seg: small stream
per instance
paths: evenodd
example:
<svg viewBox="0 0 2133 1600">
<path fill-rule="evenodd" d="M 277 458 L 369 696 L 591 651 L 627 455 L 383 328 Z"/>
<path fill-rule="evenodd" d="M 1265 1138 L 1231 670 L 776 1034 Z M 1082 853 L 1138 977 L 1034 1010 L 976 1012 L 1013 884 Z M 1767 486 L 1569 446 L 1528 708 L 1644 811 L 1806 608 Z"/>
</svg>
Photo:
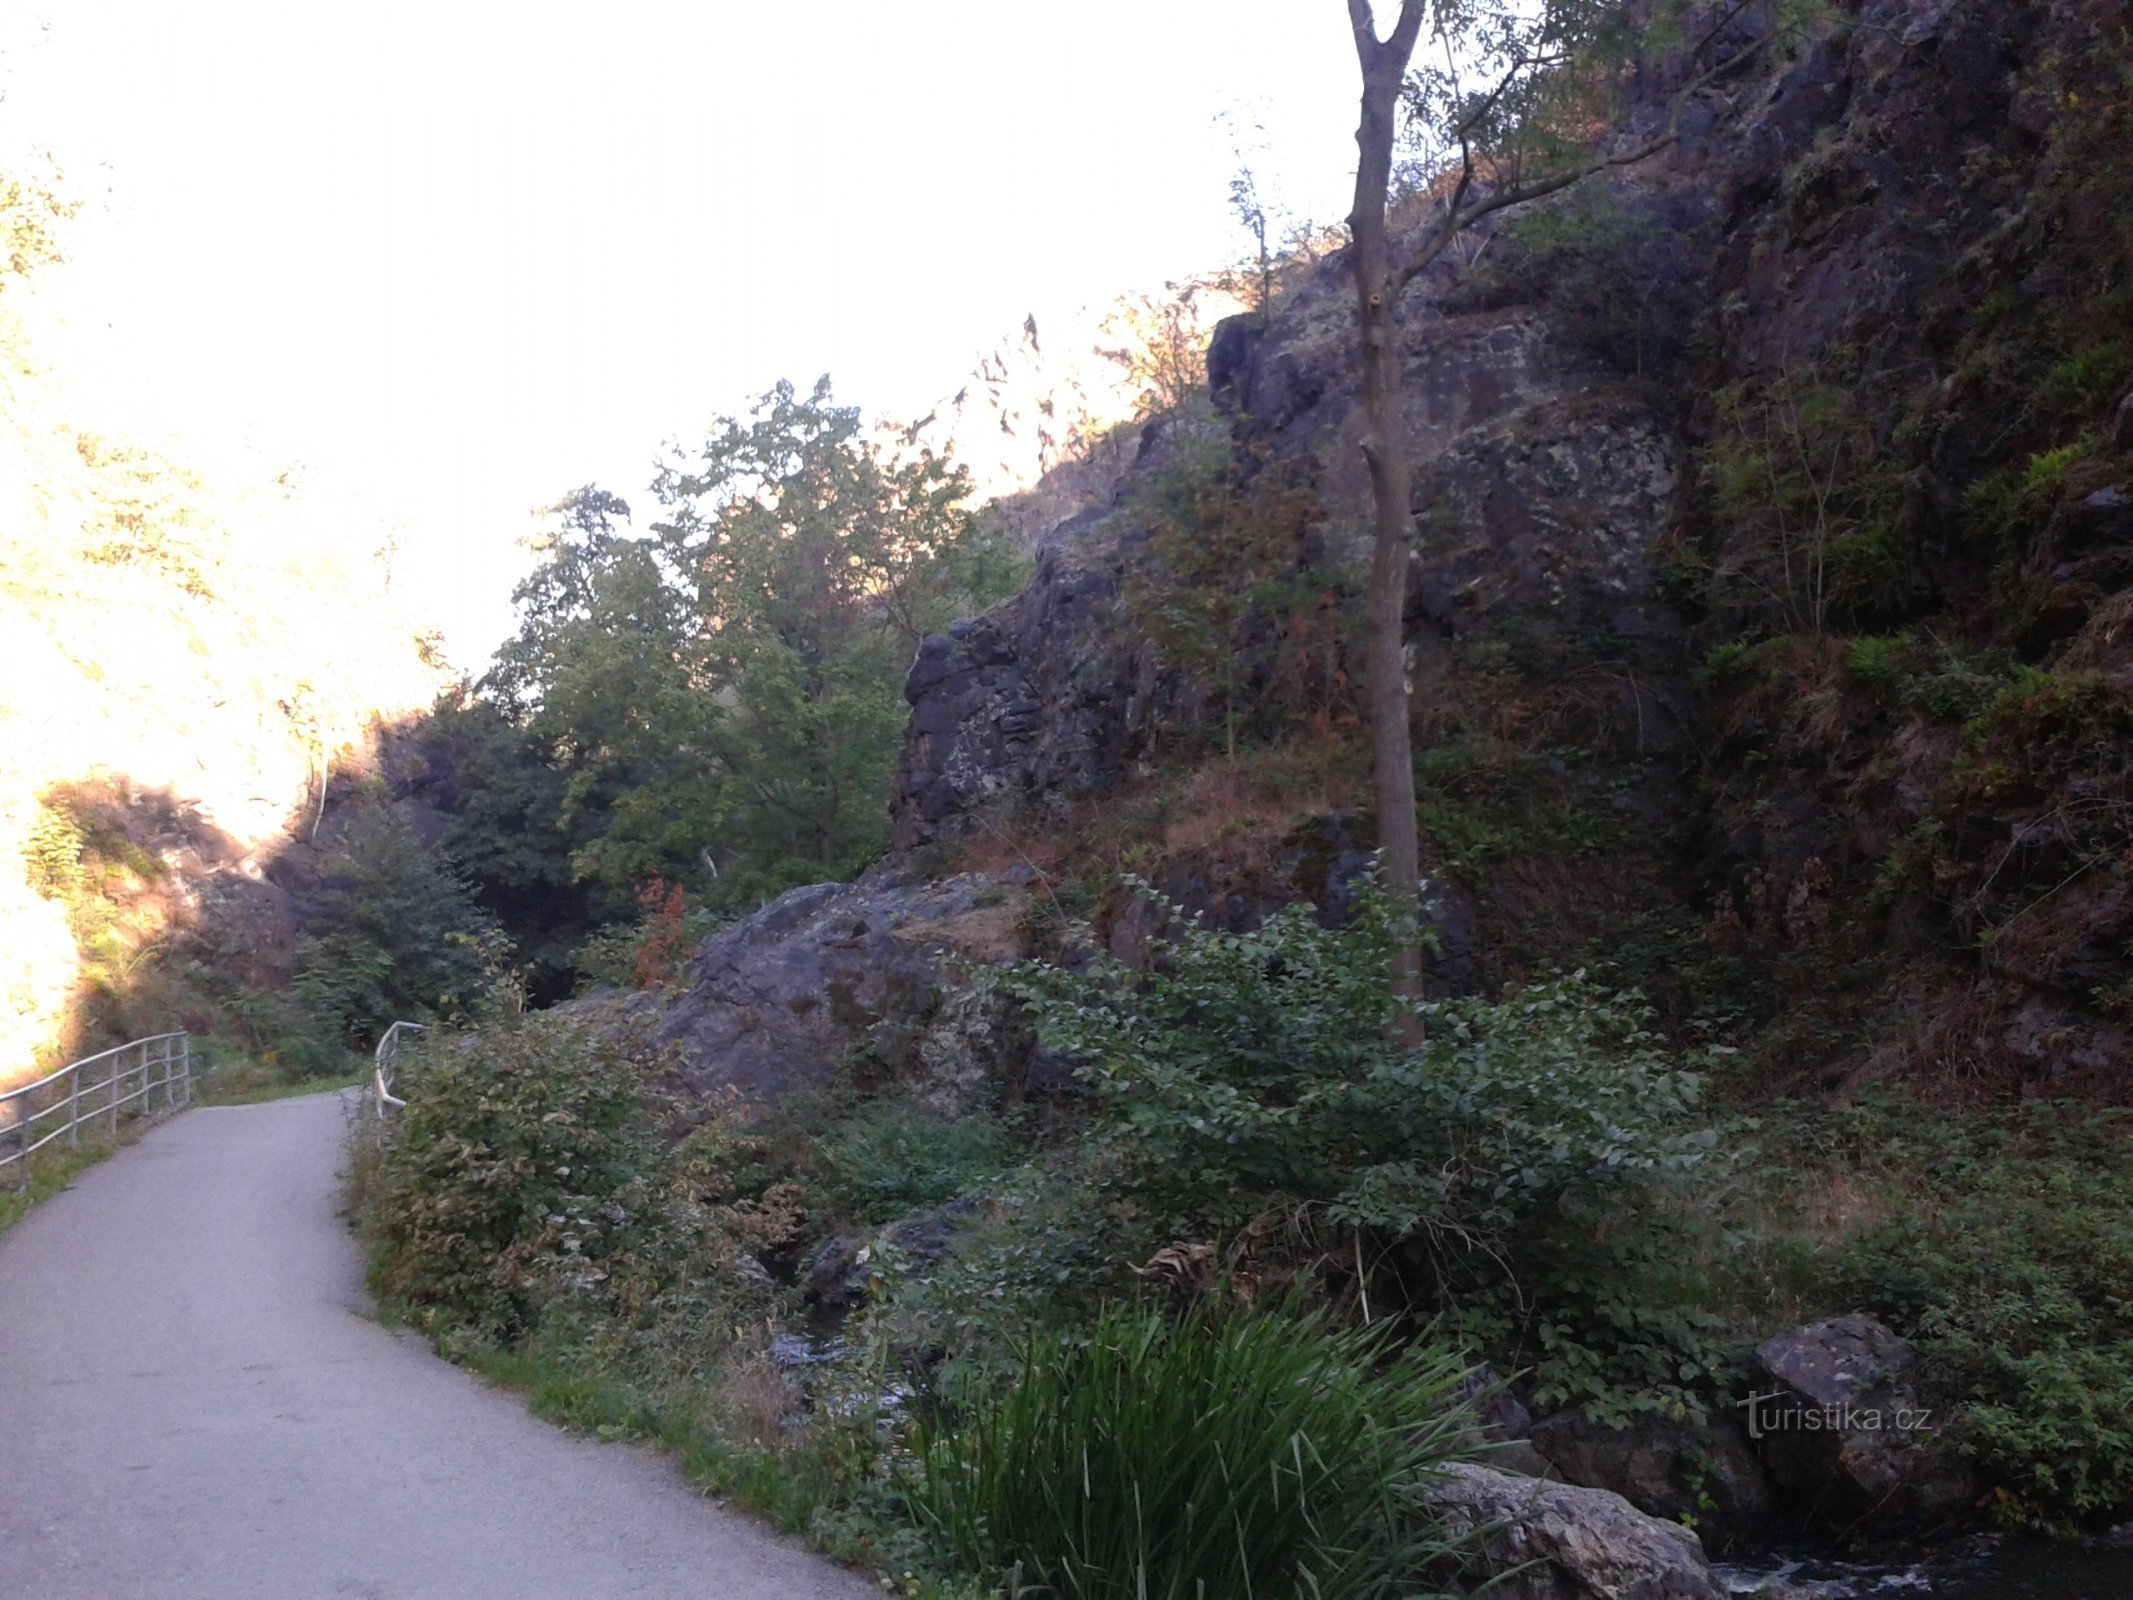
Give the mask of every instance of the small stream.
<svg viewBox="0 0 2133 1600">
<path fill-rule="evenodd" d="M 2019 1538 L 1990 1538 L 1974 1541 L 1911 1565 L 1857 1565 L 1813 1559 L 1716 1566 L 1721 1581 L 1736 1594 L 1751 1595 L 1774 1579 L 1786 1584 L 1788 1592 L 1828 1600 L 1865 1600 L 1869 1597 L 1929 1600 L 2133 1600 L 2133 1539 L 2054 1541 Z"/>
</svg>

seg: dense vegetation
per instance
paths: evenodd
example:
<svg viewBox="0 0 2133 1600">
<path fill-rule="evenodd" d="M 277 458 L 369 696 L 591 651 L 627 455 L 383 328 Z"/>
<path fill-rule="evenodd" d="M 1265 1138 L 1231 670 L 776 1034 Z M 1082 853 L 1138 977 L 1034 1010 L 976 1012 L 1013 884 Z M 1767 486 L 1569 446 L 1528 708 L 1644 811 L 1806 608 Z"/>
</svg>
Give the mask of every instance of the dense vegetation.
<svg viewBox="0 0 2133 1600">
<path fill-rule="evenodd" d="M 1020 558 L 965 507 L 965 475 L 929 454 L 893 461 L 863 435 L 857 410 L 833 405 L 826 381 L 805 396 L 781 384 L 746 418 L 720 419 L 697 450 L 673 452 L 651 487 L 660 515 L 639 533 L 622 498 L 591 487 L 561 501 L 541 566 L 517 590 L 521 627 L 473 689 L 447 698 L 420 736 L 449 774 L 446 846 L 481 885 L 485 903 L 532 957 L 538 991 L 568 991 L 570 974 L 606 976 L 602 955 L 575 950 L 602 925 L 650 923 L 677 892 L 684 908 L 749 907 L 791 885 L 852 875 L 887 846 L 886 793 L 904 722 L 900 678 L 919 637 L 998 598 L 1018 581 Z"/>
<path fill-rule="evenodd" d="M 1943 1463 L 1976 1473 L 1964 1506 L 2008 1527 L 2084 1527 L 2133 1509 L 2133 1170 L 2123 1100 L 2132 710 L 2124 666 L 2125 575 L 2107 524 L 2132 456 L 2122 41 L 2073 21 L 2021 68 L 2022 91 L 2051 112 L 2042 180 L 2020 194 L 2016 152 L 1972 153 L 1967 173 L 2006 215 L 1917 293 L 1918 338 L 1837 318 L 1811 354 L 1749 335 L 1746 287 L 1715 304 L 1668 266 L 1675 242 L 1633 192 L 1591 188 L 1475 249 L 1444 304 L 1544 315 L 1600 385 L 1679 429 L 1682 491 L 1651 569 L 1665 618 L 1443 615 L 1412 767 L 1419 843 L 1449 943 L 1429 1000 L 1400 992 L 1398 919 L 1352 875 L 1321 915 L 1284 873 L 1374 841 L 1356 699 L 1359 591 L 1307 450 L 1207 403 L 1192 351 L 1150 367 L 1159 428 L 1117 511 L 1131 524 L 1111 605 L 1155 689 L 1133 699 L 1159 729 L 1095 801 L 1004 819 L 923 866 L 1015 866 L 1035 951 L 957 995 L 1033 1031 L 1054 1075 L 1040 1088 L 1001 1074 L 945 1107 L 861 1045 L 834 1085 L 770 1109 L 688 1100 L 670 1060 L 612 1009 L 519 1013 L 577 988 L 666 986 L 710 928 L 797 884 L 850 876 L 880 856 L 913 643 L 1015 588 L 1021 567 L 945 461 L 884 454 L 827 391 L 779 387 L 660 468 L 647 520 L 597 486 L 565 497 L 498 663 L 398 736 L 410 770 L 319 793 L 303 926 L 277 968 L 201 958 L 198 984 L 250 1048 L 319 1071 L 399 1014 L 451 1021 L 407 1075 L 414 1107 L 352 1167 L 375 1282 L 390 1309 L 577 1424 L 660 1437 L 701 1477 L 917 1587 L 1038 1586 L 1062 1593 L 1383 1593 L 1435 1555 L 1418 1480 L 1470 1436 L 1463 1390 L 1502 1373 L 1526 1402 L 1618 1437 L 1691 1439 L 1685 1515 L 1717 1528 L 1705 1447 L 1749 1386 L 1756 1343 L 1816 1317 L 1870 1311 L 1912 1346 Z M 25 860 L 114 997 L 134 983 L 124 907 L 168 869 L 113 822 L 112 797 L 74 786 L 46 793 Z M 1837 128 L 1743 189 L 1755 256 L 1848 225 L 1886 176 L 1872 139 Z M 94 547 L 197 599 L 210 574 L 164 540 Z M 792 1349 L 803 1280 L 848 1265 L 835 1338 Z M 1307 263 L 1262 262 L 1260 323 L 1325 293 Z M 1428 531 L 1459 532 L 1447 475 Z"/>
</svg>

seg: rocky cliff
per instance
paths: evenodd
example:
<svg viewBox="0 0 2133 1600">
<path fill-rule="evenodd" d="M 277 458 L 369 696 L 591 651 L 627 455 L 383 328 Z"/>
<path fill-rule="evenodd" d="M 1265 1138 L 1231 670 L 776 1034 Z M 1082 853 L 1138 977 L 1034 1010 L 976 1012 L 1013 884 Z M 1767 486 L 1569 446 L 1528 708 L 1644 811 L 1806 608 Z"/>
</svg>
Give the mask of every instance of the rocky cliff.
<svg viewBox="0 0 2133 1600">
<path fill-rule="evenodd" d="M 2133 560 L 2133 204 L 2125 18 L 2119 5 L 1868 0 L 1711 88 L 1664 155 L 1508 222 L 1421 279 L 1402 306 L 1403 392 L 1421 546 L 1410 586 L 1421 804 L 1442 922 L 1441 982 L 1488 986 L 1554 963 L 1597 963 L 1652 994 L 1674 1027 L 1751 1043 L 1767 1081 L 1790 1089 L 1901 1075 L 1943 1093 L 2125 1094 L 2129 1007 Z M 1339 254 L 1294 275 L 1274 314 L 1223 322 L 1208 353 L 1211 400 L 1146 430 L 1117 492 L 1044 533 L 1024 592 L 920 646 L 905 689 L 912 715 L 893 802 L 898 849 L 881 882 L 1013 865 L 1034 876 L 1034 904 L 1092 911 L 1129 952 L 1146 916 L 1097 880 L 1127 865 L 1194 906 L 1244 920 L 1295 894 L 1325 900 L 1369 843 L 1353 711 L 1355 582 L 1367 536 L 1347 264 Z M 1203 466 L 1212 439 L 1229 503 L 1250 507 L 1254 485 L 1300 486 L 1306 509 L 1286 522 L 1285 584 L 1223 614 L 1223 676 L 1177 650 L 1165 594 L 1206 584 L 1168 488 Z M 1315 700 L 1276 694 L 1304 614 L 1319 631 Z M 1632 92 L 1620 137 L 1653 127 L 1679 73 L 1660 62 Z M 1236 517 L 1203 525 L 1201 543 L 1236 536 Z"/>
<path fill-rule="evenodd" d="M 1476 905 L 1482 982 L 1551 958 L 1609 958 L 1692 1013 L 1744 1012 L 1775 1070 L 1794 1083 L 1896 1072 L 1957 1086 L 2125 1092 L 2127 724 L 2133 293 L 2129 290 L 2126 37 L 2121 7 L 1960 2 L 1841 10 L 1816 36 L 1704 96 L 1674 151 L 1505 227 L 1419 283 L 1402 308 L 1403 388 L 1421 542 L 1410 591 L 1426 825 L 1454 899 Z M 1206 704 L 1131 602 L 1152 552 L 1132 479 L 1113 504 L 1054 530 L 1025 593 L 922 647 L 907 686 L 913 717 L 895 804 L 904 849 L 1046 826 L 1176 754 Z M 1344 583 L 1367 534 L 1348 281 L 1337 255 L 1295 287 L 1275 316 L 1223 323 L 1208 355 L 1211 387 L 1240 475 L 1285 471 L 1310 483 L 1314 513 L 1296 560 Z M 1651 123 L 1670 83 L 1660 67 L 1633 99 L 1624 137 Z M 1135 468 L 1143 480 L 1169 471 L 1159 436 Z M 1563 873 L 1585 877 L 1585 895 L 1550 894 Z"/>
</svg>

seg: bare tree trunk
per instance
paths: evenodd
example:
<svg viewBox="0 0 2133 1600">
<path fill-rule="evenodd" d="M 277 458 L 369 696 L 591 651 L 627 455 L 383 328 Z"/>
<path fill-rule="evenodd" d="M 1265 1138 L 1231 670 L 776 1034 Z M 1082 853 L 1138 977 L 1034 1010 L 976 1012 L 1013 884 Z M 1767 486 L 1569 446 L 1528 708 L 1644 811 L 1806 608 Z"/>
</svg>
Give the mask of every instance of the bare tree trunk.
<svg viewBox="0 0 2133 1600">
<path fill-rule="evenodd" d="M 1403 81 L 1423 16 L 1423 0 L 1405 0 L 1390 38 L 1378 40 L 1368 0 L 1347 0 L 1363 79 L 1355 205 L 1349 218 L 1359 313 L 1363 420 L 1362 444 L 1376 512 L 1373 554 L 1365 601 L 1365 674 L 1382 883 L 1395 915 L 1396 942 L 1391 979 L 1394 994 L 1411 999 L 1420 993 L 1419 846 L 1415 806 L 1404 622 L 1409 557 L 1414 535 L 1410 477 L 1402 436 L 1395 317 L 1399 287 L 1390 263 L 1386 216 L 1395 117 Z"/>
</svg>

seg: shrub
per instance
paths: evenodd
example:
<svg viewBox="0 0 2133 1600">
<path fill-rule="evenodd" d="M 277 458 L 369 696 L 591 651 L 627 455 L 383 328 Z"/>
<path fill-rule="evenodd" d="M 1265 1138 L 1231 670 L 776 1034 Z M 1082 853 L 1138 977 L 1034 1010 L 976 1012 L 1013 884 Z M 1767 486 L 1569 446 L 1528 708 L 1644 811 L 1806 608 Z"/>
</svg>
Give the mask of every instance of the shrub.
<svg viewBox="0 0 2133 1600">
<path fill-rule="evenodd" d="M 1079 1600 L 1199 1600 L 1199 1596 L 1311 1595 L 1323 1600 L 1382 1593 L 1443 1547 L 1418 1534 L 1411 1498 L 1429 1469 L 1457 1456 L 1469 1435 L 1459 1395 L 1465 1363 L 1440 1349 L 1415 1344 L 1393 1355 L 1369 1332 L 1340 1332 L 1318 1319 L 1266 1313 L 1170 1323 L 1153 1311 L 1112 1306 L 1083 1339 L 1043 1332 L 1025 1342 L 1014 1384 L 920 1425 L 910 1496 L 918 1518 L 970 1566 Z"/>
<path fill-rule="evenodd" d="M 1917 648 L 1917 636 L 1907 630 L 1892 635 L 1864 636 L 1850 640 L 1845 652 L 1845 669 L 1849 676 L 1861 684 L 1873 687 L 1889 682 L 1906 656 Z"/>
<path fill-rule="evenodd" d="M 325 865 L 326 885 L 309 933 L 296 951 L 295 990 L 327 1034 L 367 1048 L 394 1020 L 466 1017 L 489 989 L 506 946 L 498 927 L 477 907 L 472 889 L 450 860 L 429 849 L 391 809 L 377 804 L 361 811 Z"/>
<path fill-rule="evenodd" d="M 568 1315 L 621 1335 L 643 1330 L 664 1336 L 710 1317 L 730 1331 L 738 1312 L 761 1309 L 768 1279 L 749 1259 L 788 1243 L 802 1215 L 797 1190 L 774 1179 L 737 1103 L 696 1109 L 687 1135 L 656 1087 L 666 1066 L 644 1041 L 611 1019 L 572 1018 L 551 1011 L 458 1034 L 433 1035 L 401 1069 L 407 1101 L 374 1165 L 364 1223 L 377 1290 L 432 1331 L 512 1345 L 547 1320 Z"/>
<path fill-rule="evenodd" d="M 1838 1243 L 1826 1268 L 1832 1299 L 1872 1307 L 1918 1347 L 1926 1380 L 1961 1412 L 1953 1437 L 1959 1448 L 2038 1516 L 2122 1516 L 2133 1503 L 2133 1148 L 2125 1113 L 2083 1115 L 2069 1107 L 2033 1105 L 2017 1115 L 1943 1120 L 1914 1108 L 1900 1120 L 1878 1107 L 1853 1114 L 1862 1142 L 1877 1146 L 1880 1161 L 1904 1169 L 1912 1192 L 1892 1215 L 1856 1228 Z"/>
<path fill-rule="evenodd" d="M 1324 1203 L 1340 1218 L 1400 1240 L 1431 1240 L 1460 1250 L 1499 1242 L 1566 1196 L 1694 1167 L 1708 1156 L 1717 1134 L 1692 1123 L 1702 1081 L 1660 1051 L 1635 1000 L 1597 993 L 1575 975 L 1533 986 L 1504 1001 L 1432 1000 L 1415 1008 L 1430 1038 L 1412 1049 L 1392 1037 L 1399 1006 L 1385 985 L 1391 935 L 1384 908 L 1373 904 L 1345 929 L 1323 928 L 1309 906 L 1289 906 L 1252 933 L 1218 933 L 1193 923 L 1163 948 L 1157 970 L 1140 979 L 1103 960 L 1083 975 L 1029 963 L 1013 969 L 1003 983 L 1035 1009 L 1047 1043 L 1075 1055 L 1100 1104 L 1100 1134 L 1121 1156 L 1124 1178 L 1181 1225 L 1235 1226 L 1283 1199 Z"/>
<path fill-rule="evenodd" d="M 1535 985 L 1502 1001 L 1446 1000 L 1418 1006 L 1429 1042 L 1410 1048 L 1393 1037 L 1398 1005 L 1386 989 L 1391 934 L 1383 907 L 1372 903 L 1346 928 L 1323 928 L 1308 907 L 1286 908 L 1254 932 L 1228 935 L 1189 923 L 1144 977 L 1099 961 L 1082 975 L 1028 964 L 997 980 L 1035 1009 L 1046 1042 L 1077 1057 L 1097 1111 L 1077 1157 L 1085 1231 L 1128 1215 L 1119 1244 L 1266 1235 L 1270 1218 L 1304 1216 L 1322 1257 L 1375 1263 L 1376 1286 L 1435 1309 L 1463 1306 L 1475 1331 L 1542 1362 L 1541 1381 L 1581 1395 L 1615 1374 L 1631 1384 L 1664 1383 L 1668 1396 L 1716 1377 L 1703 1321 L 1677 1301 L 1631 1305 L 1666 1279 L 1651 1191 L 1711 1167 L 1726 1129 L 1698 1118 L 1703 1079 L 1661 1048 L 1636 1001 L 1595 992 L 1576 976 Z M 1076 1274 L 1071 1240 L 1053 1240 L 1061 1283 Z"/>
<path fill-rule="evenodd" d="M 434 1327 L 457 1327 L 506 1340 L 525 1332 L 553 1292 L 552 1275 L 567 1264 L 595 1272 L 648 1197 L 647 1172 L 653 1162 L 652 1128 L 642 1102 L 646 1075 L 625 1044 L 577 1021 L 548 1014 L 429 1042 L 406 1073 L 408 1099 L 375 1179 L 375 1203 L 368 1219 L 378 1288 Z"/>
<path fill-rule="evenodd" d="M 978 1113 L 949 1119 L 898 1101 L 878 1101 L 845 1116 L 816 1136 L 813 1147 L 824 1168 L 824 1184 L 832 1200 L 864 1223 L 881 1223 L 947 1202 L 967 1193 L 979 1180 L 1008 1166 L 1010 1144 L 998 1120 Z"/>
<path fill-rule="evenodd" d="M 687 901 L 684 889 L 656 878 L 639 887 L 639 913 L 631 920 L 608 923 L 586 937 L 569 956 L 569 965 L 575 969 L 579 994 L 603 988 L 637 989 L 658 987 L 675 979 L 702 942 L 734 919 L 734 912 Z"/>
</svg>

